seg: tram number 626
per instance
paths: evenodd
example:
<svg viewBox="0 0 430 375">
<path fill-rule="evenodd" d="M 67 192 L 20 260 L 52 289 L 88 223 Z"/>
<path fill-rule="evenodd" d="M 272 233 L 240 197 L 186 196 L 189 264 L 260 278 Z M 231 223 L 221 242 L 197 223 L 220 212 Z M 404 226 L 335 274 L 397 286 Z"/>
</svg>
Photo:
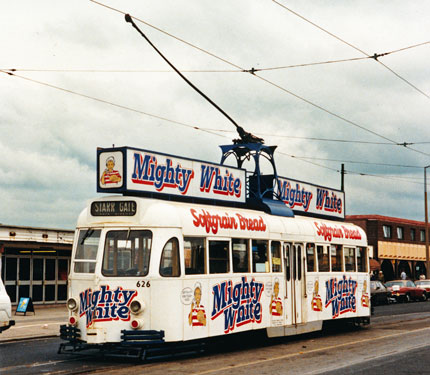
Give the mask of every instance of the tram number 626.
<svg viewBox="0 0 430 375">
<path fill-rule="evenodd" d="M 137 281 L 136 286 L 137 287 L 150 287 L 150 281 L 146 281 L 142 280 L 143 281 Z"/>
</svg>

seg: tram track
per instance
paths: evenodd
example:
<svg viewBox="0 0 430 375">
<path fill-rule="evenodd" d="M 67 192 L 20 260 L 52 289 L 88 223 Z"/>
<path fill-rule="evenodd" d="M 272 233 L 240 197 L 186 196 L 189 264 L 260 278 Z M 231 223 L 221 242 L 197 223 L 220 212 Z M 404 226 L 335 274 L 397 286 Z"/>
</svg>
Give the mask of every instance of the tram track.
<svg viewBox="0 0 430 375">
<path fill-rule="evenodd" d="M 22 374 L 29 375 L 42 373 L 55 375 L 70 374 L 86 374 L 133 375 L 145 374 L 162 375 L 169 373 L 176 375 L 218 375 L 237 374 L 286 373 L 319 374 L 366 362 L 378 361 L 381 357 L 389 360 L 399 354 L 430 347 L 430 312 L 410 312 L 402 314 L 378 316 L 373 319 L 371 325 L 364 328 L 352 329 L 326 329 L 322 332 L 299 336 L 270 339 L 263 339 L 263 335 L 251 335 L 240 338 L 236 335 L 222 338 L 218 344 L 211 347 L 203 354 L 177 358 L 170 358 L 145 362 L 129 361 L 102 355 L 96 352 L 65 357 L 56 354 L 60 341 L 57 337 L 45 338 L 36 338 L 11 342 L 0 342 L 0 358 L 7 358 L 4 367 L 0 367 L 0 374 L 15 375 Z M 414 308 L 412 304 L 406 308 Z M 47 359 L 40 362 L 40 358 Z"/>
<path fill-rule="evenodd" d="M 235 351 L 229 352 L 208 353 L 202 356 L 179 361 L 169 361 L 157 363 L 148 363 L 136 367 L 136 374 L 147 374 L 160 375 L 171 372 L 177 375 L 214 375 L 239 374 L 282 373 L 320 374 L 365 362 L 378 360 L 380 358 L 389 358 L 398 354 L 430 346 L 429 332 L 430 328 L 430 318 L 425 317 L 421 319 L 404 320 L 400 322 L 380 323 L 365 329 L 336 332 L 325 332 L 323 336 L 307 335 L 283 340 L 279 340 L 272 345 L 248 348 L 239 348 Z M 122 375 L 128 373 L 121 369 L 115 368 L 104 372 L 111 375 Z M 383 349 L 374 352 L 368 349 L 376 346 Z M 409 343 L 400 348 L 395 345 L 405 342 Z M 324 359 L 324 365 L 318 364 L 318 359 Z"/>
</svg>

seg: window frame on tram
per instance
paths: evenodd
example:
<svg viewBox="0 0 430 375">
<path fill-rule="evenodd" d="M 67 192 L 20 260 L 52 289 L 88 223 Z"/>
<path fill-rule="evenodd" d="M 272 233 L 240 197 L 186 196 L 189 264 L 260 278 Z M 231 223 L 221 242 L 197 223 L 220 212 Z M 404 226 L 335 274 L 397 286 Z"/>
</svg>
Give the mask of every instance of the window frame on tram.
<svg viewBox="0 0 430 375">
<path fill-rule="evenodd" d="M 184 275 L 204 275 L 208 274 L 208 270 L 206 248 L 207 248 L 206 241 L 206 237 L 198 236 L 183 236 L 184 266 Z M 199 263 L 192 267 L 187 267 L 187 262 L 189 258 L 191 264 L 196 257 L 196 263 Z M 203 254 L 203 272 L 201 272 L 201 257 Z M 190 248 L 184 246 L 186 242 L 190 242 Z M 197 247 L 193 249 L 193 243 Z M 187 252 L 189 252 L 189 257 L 188 257 Z M 191 272 L 188 270 L 194 270 Z M 194 257 L 194 253 L 196 256 Z"/>
<path fill-rule="evenodd" d="M 101 263 L 101 274 L 106 277 L 143 277 L 148 275 L 150 266 L 153 237 L 152 231 L 146 229 L 134 228 L 122 229 L 110 229 L 104 233 L 104 238 L 103 255 Z M 127 261 L 126 255 L 130 256 L 128 269 L 124 269 L 124 261 Z M 119 247 L 118 242 L 125 242 L 125 247 Z M 127 235 L 125 239 L 119 237 L 124 234 Z M 136 249 L 136 240 L 138 240 L 139 247 Z M 122 265 L 118 266 L 118 260 L 121 260 Z M 109 238 L 110 235 L 116 235 L 116 237 Z M 113 240 L 113 247 L 109 246 Z M 112 267 L 109 267 L 111 261 L 112 259 Z M 147 243 L 149 241 L 149 247 Z"/>
<path fill-rule="evenodd" d="M 250 253 L 250 240 L 245 238 L 232 238 L 231 241 L 232 260 L 233 264 L 233 270 L 232 268 L 233 273 L 250 273 L 250 268 L 251 270 L 250 264 L 251 260 Z M 235 250 L 235 245 L 245 245 L 245 250 L 239 249 Z M 239 268 L 239 266 L 244 263 L 246 264 L 246 268 Z M 240 258 L 242 258 L 243 253 L 245 253 L 244 260 Z"/>
<path fill-rule="evenodd" d="M 180 246 L 178 238 L 174 236 L 167 241 L 164 246 L 160 257 L 159 272 L 160 276 L 165 277 L 179 277 L 182 275 L 181 270 L 181 255 Z M 171 248 L 168 248 L 170 244 Z M 167 254 L 170 252 L 170 255 Z"/>
<path fill-rule="evenodd" d="M 81 228 L 79 232 L 77 240 L 77 246 L 75 252 L 74 257 L 73 272 L 81 274 L 94 274 L 96 270 L 98 250 L 102 236 L 102 228 Z M 94 243 L 90 248 L 86 249 L 85 242 L 89 239 L 93 239 L 98 238 L 96 247 Z M 92 235 L 97 234 L 98 237 Z"/>
</svg>

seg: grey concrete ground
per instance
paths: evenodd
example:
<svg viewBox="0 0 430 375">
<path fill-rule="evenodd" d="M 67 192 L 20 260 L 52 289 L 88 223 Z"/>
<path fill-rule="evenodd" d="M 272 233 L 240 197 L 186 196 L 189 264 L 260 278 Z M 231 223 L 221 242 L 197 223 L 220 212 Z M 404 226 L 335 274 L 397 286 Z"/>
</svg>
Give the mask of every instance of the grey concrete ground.
<svg viewBox="0 0 430 375">
<path fill-rule="evenodd" d="M 26 315 L 20 314 L 13 315 L 13 319 L 15 320 L 16 324 L 4 332 L 0 333 L 0 342 L 18 339 L 23 339 L 41 337 L 59 336 L 59 325 L 67 323 L 68 315 L 65 305 L 47 306 L 39 306 L 37 305 L 34 307 L 35 311 L 35 315 L 31 312 L 27 313 Z"/>
</svg>

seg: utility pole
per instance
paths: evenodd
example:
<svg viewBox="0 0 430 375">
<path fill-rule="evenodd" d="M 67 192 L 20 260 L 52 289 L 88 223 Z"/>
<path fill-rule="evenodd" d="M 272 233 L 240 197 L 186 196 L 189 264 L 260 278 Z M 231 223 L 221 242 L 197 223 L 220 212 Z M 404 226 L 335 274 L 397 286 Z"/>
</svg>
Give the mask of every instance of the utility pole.
<svg viewBox="0 0 430 375">
<path fill-rule="evenodd" d="M 426 171 L 428 167 L 430 167 L 430 165 L 429 165 L 425 167 L 424 168 L 424 188 L 425 210 L 425 235 L 426 257 L 426 278 L 430 280 L 430 263 L 429 244 L 429 240 L 428 219 L 428 210 L 427 189 L 427 180 Z"/>
<path fill-rule="evenodd" d="M 344 192 L 344 180 L 345 170 L 343 162 L 341 165 L 341 191 Z"/>
</svg>

